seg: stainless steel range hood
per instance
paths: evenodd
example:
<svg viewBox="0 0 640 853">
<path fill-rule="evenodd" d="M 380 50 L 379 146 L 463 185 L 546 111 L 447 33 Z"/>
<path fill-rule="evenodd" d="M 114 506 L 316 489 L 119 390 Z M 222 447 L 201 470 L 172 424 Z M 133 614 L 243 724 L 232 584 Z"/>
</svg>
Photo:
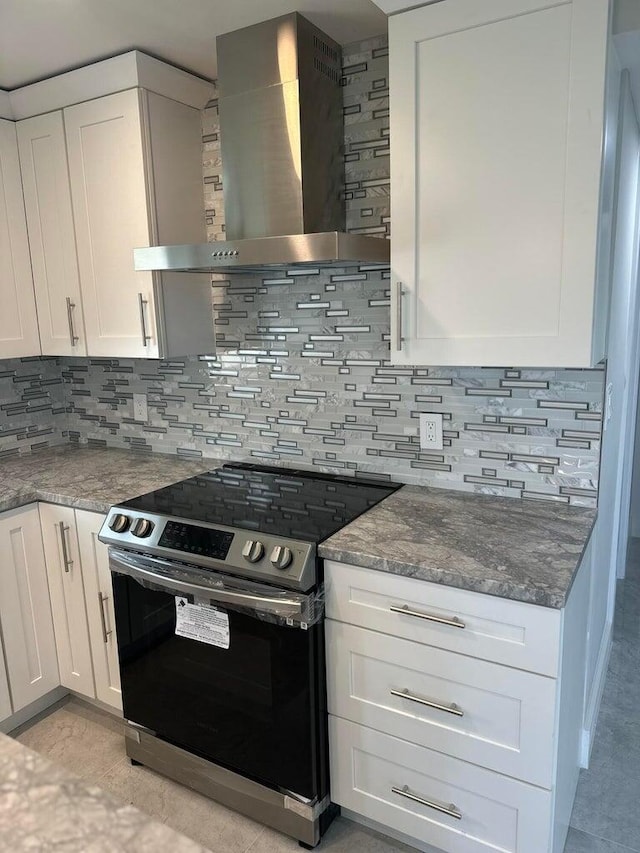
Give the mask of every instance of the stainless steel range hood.
<svg viewBox="0 0 640 853">
<path fill-rule="evenodd" d="M 225 272 L 261 272 L 304 265 L 315 267 L 389 263 L 389 243 L 386 239 L 346 233 L 343 193 L 343 123 L 341 77 L 342 58 L 340 46 L 296 12 L 221 36 L 217 38 L 220 133 L 222 153 L 226 241 L 189 246 L 164 246 L 135 249 L 135 269 Z"/>
</svg>

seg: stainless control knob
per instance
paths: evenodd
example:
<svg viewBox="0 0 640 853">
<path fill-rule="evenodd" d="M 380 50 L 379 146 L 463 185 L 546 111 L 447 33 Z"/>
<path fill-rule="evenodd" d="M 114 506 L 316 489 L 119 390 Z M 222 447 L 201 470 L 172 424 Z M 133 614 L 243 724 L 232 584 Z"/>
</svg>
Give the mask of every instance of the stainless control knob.
<svg viewBox="0 0 640 853">
<path fill-rule="evenodd" d="M 111 519 L 108 526 L 114 533 L 122 533 L 126 532 L 130 524 L 130 518 L 123 514 L 116 514 Z"/>
<path fill-rule="evenodd" d="M 242 555 L 249 563 L 255 563 L 262 559 L 264 552 L 264 544 L 258 540 L 247 540 L 244 545 L 242 551 Z"/>
<path fill-rule="evenodd" d="M 286 569 L 292 561 L 293 557 L 291 550 L 287 547 L 283 546 L 275 546 L 272 551 L 270 556 L 270 560 L 273 566 L 282 570 Z"/>
<path fill-rule="evenodd" d="M 131 530 L 132 534 L 140 538 L 145 538 L 149 536 L 153 529 L 154 525 L 149 519 L 143 518 L 138 518 L 133 524 Z"/>
</svg>

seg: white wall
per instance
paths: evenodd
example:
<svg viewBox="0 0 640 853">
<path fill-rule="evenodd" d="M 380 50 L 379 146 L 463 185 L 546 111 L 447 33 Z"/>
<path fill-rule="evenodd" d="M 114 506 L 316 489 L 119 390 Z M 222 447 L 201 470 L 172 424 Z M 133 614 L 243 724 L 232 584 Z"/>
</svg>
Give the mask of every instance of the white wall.
<svg viewBox="0 0 640 853">
<path fill-rule="evenodd" d="M 585 731 L 592 735 L 609 652 L 615 597 L 616 574 L 624 567 L 626 550 L 627 511 L 631 484 L 630 474 L 635 422 L 638 374 L 638 297 L 636 284 L 638 253 L 638 182 L 640 175 L 640 136 L 631 91 L 629 73 L 622 73 L 622 86 L 620 90 L 616 150 L 615 196 L 613 206 L 613 241 L 609 264 L 612 286 L 607 348 L 607 368 L 598 515 L 592 546 L 593 560 L 587 657 Z M 609 89 L 609 99 L 614 98 L 614 84 Z"/>
<path fill-rule="evenodd" d="M 639 0 L 615 0 L 614 4 L 612 29 L 614 34 L 640 29 L 640 4 Z"/>
</svg>

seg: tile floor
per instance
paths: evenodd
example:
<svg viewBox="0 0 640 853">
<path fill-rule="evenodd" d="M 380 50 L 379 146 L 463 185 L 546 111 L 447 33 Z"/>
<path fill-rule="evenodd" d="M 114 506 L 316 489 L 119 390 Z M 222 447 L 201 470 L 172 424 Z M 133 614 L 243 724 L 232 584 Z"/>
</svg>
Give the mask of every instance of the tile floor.
<svg viewBox="0 0 640 853">
<path fill-rule="evenodd" d="M 51 712 L 13 733 L 21 742 L 134 805 L 216 853 L 283 853 L 300 850 L 297 843 L 142 767 L 132 767 L 125 755 L 121 727 L 117 719 L 73 698 L 58 705 Z M 582 770 L 565 853 L 640 853 L 640 540 L 633 540 L 627 579 L 619 585 L 612 655 L 589 770 Z M 334 823 L 322 842 L 321 853 L 398 853 L 413 850 L 341 818 Z"/>
<path fill-rule="evenodd" d="M 106 790 L 217 853 L 300 853 L 301 849 L 295 841 L 265 827 L 143 767 L 132 767 L 125 754 L 121 723 L 110 715 L 74 698 L 60 702 L 47 713 L 12 733 L 20 742 Z M 381 836 L 340 817 L 326 834 L 320 850 L 327 853 L 406 853 L 412 849 Z"/>
</svg>

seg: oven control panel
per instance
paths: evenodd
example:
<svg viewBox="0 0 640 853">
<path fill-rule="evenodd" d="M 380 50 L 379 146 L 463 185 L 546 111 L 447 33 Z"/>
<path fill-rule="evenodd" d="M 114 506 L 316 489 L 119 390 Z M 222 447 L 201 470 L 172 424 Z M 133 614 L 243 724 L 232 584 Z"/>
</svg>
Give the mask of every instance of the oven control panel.
<svg viewBox="0 0 640 853">
<path fill-rule="evenodd" d="M 121 507 L 112 507 L 99 534 L 100 540 L 107 544 L 196 565 L 216 571 L 240 575 L 302 591 L 310 590 L 316 584 L 316 545 L 266 533 L 199 522 L 195 523 L 179 518 L 162 516 Z"/>
<path fill-rule="evenodd" d="M 187 553 L 199 555 L 225 561 L 235 534 L 212 528 L 173 521 L 167 521 L 158 542 L 159 546 Z"/>
</svg>

